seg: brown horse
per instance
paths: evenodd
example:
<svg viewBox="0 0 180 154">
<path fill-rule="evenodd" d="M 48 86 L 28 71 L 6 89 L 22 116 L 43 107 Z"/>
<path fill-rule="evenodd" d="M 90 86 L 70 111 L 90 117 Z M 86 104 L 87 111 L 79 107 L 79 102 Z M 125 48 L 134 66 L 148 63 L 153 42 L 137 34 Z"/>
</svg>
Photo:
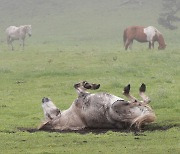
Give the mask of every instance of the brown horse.
<svg viewBox="0 0 180 154">
<path fill-rule="evenodd" d="M 155 27 L 151 26 L 146 27 L 138 26 L 133 26 L 126 28 L 124 31 L 123 39 L 125 48 L 125 50 L 127 50 L 129 46 L 130 50 L 134 39 L 138 41 L 139 42 L 149 42 L 149 48 L 150 50 L 152 46 L 154 49 L 154 43 L 156 40 L 159 44 L 159 45 L 158 49 L 160 49 L 158 50 L 165 49 L 166 45 L 164 39 L 162 35 Z"/>
</svg>

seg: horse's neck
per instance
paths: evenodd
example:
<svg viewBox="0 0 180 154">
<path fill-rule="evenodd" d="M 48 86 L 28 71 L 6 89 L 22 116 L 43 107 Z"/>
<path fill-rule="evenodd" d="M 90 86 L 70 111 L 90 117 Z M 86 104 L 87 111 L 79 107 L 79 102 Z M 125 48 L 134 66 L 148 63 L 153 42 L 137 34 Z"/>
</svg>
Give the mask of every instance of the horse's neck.
<svg viewBox="0 0 180 154">
<path fill-rule="evenodd" d="M 24 36 L 27 32 L 26 26 L 22 26 L 20 27 L 21 31 L 22 33 L 23 31 Z"/>
</svg>

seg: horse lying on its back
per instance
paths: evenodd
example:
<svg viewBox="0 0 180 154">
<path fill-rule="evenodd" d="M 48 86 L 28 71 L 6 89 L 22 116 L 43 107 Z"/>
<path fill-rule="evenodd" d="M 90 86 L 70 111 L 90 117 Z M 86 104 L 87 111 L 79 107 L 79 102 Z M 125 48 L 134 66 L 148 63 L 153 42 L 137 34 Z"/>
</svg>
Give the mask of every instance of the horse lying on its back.
<svg viewBox="0 0 180 154">
<path fill-rule="evenodd" d="M 165 49 L 166 45 L 164 39 L 162 35 L 155 27 L 151 26 L 146 27 L 138 26 L 133 26 L 126 28 L 124 31 L 123 37 L 124 45 L 126 50 L 129 48 L 127 47 L 131 48 L 134 39 L 138 41 L 139 42 L 149 42 L 149 48 L 150 50 L 152 46 L 154 49 L 154 43 L 156 40 L 159 44 L 158 50 L 159 49 Z"/>
<path fill-rule="evenodd" d="M 101 84 L 94 84 L 84 81 L 74 85 L 74 88 L 78 91 L 78 96 L 72 104 L 68 110 L 61 111 L 57 108 L 49 98 L 42 98 L 42 105 L 45 117 L 45 121 L 40 125 L 39 129 L 44 130 L 54 130 L 52 129 L 61 130 L 78 130 L 86 128 L 114 128 L 125 129 L 130 128 L 133 126 L 139 130 L 143 124 L 150 123 L 155 120 L 155 115 L 153 111 L 149 105 L 150 99 L 145 95 L 145 91 L 146 87 L 143 83 L 140 88 L 139 93 L 143 100 L 144 101 L 139 101 L 130 94 L 130 85 L 126 86 L 123 94 L 131 100 L 126 102 L 123 98 L 107 93 L 97 93 L 93 94 L 86 91 L 88 89 L 94 90 L 99 88 Z"/>
</svg>

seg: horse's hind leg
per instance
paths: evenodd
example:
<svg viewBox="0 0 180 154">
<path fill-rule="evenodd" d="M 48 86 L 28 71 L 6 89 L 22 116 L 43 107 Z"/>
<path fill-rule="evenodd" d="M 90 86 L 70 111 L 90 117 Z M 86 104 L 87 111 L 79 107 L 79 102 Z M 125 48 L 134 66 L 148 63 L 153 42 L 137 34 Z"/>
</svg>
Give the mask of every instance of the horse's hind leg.
<svg viewBox="0 0 180 154">
<path fill-rule="evenodd" d="M 132 40 L 129 45 L 129 49 L 132 50 L 132 48 L 133 40 Z"/>
<path fill-rule="evenodd" d="M 125 46 L 125 50 L 129 49 L 128 48 L 128 40 L 126 40 Z"/>
<path fill-rule="evenodd" d="M 23 39 L 20 39 L 20 48 L 22 45 L 23 51 L 24 49 L 25 44 Z"/>
<path fill-rule="evenodd" d="M 7 42 L 8 48 L 10 44 L 13 51 L 12 42 L 10 36 L 7 36 Z"/>
<path fill-rule="evenodd" d="M 127 50 L 132 41 L 127 39 L 125 45 L 125 50 Z"/>
</svg>

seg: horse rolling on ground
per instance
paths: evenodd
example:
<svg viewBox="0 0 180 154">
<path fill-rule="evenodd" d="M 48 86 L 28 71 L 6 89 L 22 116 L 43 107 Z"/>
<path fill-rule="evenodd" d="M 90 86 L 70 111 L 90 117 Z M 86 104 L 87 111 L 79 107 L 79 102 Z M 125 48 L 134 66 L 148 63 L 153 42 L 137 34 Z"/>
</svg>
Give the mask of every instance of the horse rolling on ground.
<svg viewBox="0 0 180 154">
<path fill-rule="evenodd" d="M 156 118 L 155 114 L 149 104 L 150 100 L 148 96 L 145 93 L 146 89 L 146 85 L 143 83 L 139 89 L 139 94 L 143 101 L 138 100 L 130 94 L 130 84 L 125 87 L 123 93 L 129 100 L 129 102 L 115 95 L 103 92 L 99 93 L 90 93 L 86 90 L 95 90 L 99 88 L 101 84 L 90 83 L 86 81 L 84 81 L 74 84 L 74 87 L 79 95 L 77 97 L 72 104 L 68 109 L 63 111 L 57 108 L 54 104 L 50 98 L 44 97 L 42 100 L 42 106 L 44 113 L 45 120 L 40 124 L 38 129 L 43 130 L 80 130 L 86 128 L 103 128 L 110 129 L 114 128 L 123 129 L 136 128 L 134 129 L 140 130 L 142 125 L 147 124 L 153 122 Z"/>
<path fill-rule="evenodd" d="M 167 48 L 166 47 L 166 46 L 163 36 L 155 27 L 151 26 L 146 27 L 138 26 L 133 26 L 126 28 L 124 31 L 123 38 L 125 49 L 126 51 L 128 48 L 129 47 L 131 49 L 133 42 L 134 39 L 139 42 L 149 42 L 149 48 L 150 50 L 152 46 L 154 49 L 154 42 L 156 42 L 156 40 L 159 44 L 158 50 L 159 48 L 159 50 Z"/>
<path fill-rule="evenodd" d="M 6 29 L 7 39 L 7 43 L 9 46 L 10 44 L 13 51 L 14 49 L 12 42 L 15 40 L 20 40 L 20 46 L 22 43 L 23 47 L 23 51 L 24 50 L 25 42 L 24 44 L 26 36 L 27 33 L 30 37 L 32 34 L 32 29 L 31 25 L 23 25 L 18 27 L 14 26 L 11 26 Z"/>
</svg>

